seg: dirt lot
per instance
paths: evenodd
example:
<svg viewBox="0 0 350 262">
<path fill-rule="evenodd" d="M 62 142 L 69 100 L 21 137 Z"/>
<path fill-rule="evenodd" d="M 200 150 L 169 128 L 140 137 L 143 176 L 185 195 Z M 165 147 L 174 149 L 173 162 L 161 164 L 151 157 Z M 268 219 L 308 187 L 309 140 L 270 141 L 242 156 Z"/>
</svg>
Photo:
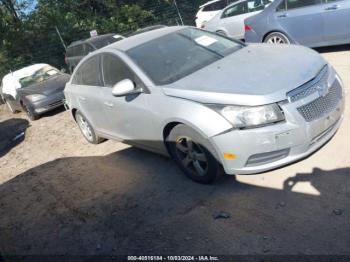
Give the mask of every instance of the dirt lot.
<svg viewBox="0 0 350 262">
<path fill-rule="evenodd" d="M 0 106 L 0 245 L 2 255 L 16 254 L 200 254 L 350 254 L 350 148 L 349 144 L 350 124 L 350 112 L 348 107 L 341 129 L 327 145 L 308 159 L 279 170 L 254 176 L 227 177 L 212 186 L 198 185 L 185 178 L 173 162 L 166 158 L 111 141 L 96 146 L 90 145 L 83 139 L 68 112 L 58 110 L 34 122 L 28 122 L 24 114 L 11 115 L 4 106 Z M 324 56 L 340 73 L 346 85 L 350 88 L 350 46 L 321 49 Z M 221 212 L 230 217 L 226 219 L 214 219 L 215 215 Z M 25 133 L 13 141 L 14 135 Z"/>
</svg>

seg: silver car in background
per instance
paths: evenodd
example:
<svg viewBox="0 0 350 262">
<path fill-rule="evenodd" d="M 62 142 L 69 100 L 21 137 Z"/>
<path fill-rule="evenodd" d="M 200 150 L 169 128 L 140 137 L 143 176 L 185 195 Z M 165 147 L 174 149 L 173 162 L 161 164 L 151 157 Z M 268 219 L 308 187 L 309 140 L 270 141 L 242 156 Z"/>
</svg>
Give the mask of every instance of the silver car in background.
<svg viewBox="0 0 350 262">
<path fill-rule="evenodd" d="M 267 7 L 272 1 L 270 0 L 241 0 L 234 3 L 219 12 L 215 17 L 208 21 L 203 23 L 201 28 L 211 32 L 215 32 L 222 35 L 232 37 L 238 39 L 244 39 L 245 29 L 244 21 L 248 18 L 253 16 L 259 13 Z"/>
<path fill-rule="evenodd" d="M 128 38 L 92 53 L 79 64 L 65 90 L 66 99 L 73 116 L 86 139 L 92 143 L 98 143 L 105 139 L 114 139 L 173 157 L 176 162 L 188 177 L 200 183 L 212 183 L 221 173 L 222 167 L 227 174 L 253 174 L 276 168 L 306 157 L 326 143 L 336 132 L 342 122 L 344 107 L 344 94 L 342 82 L 333 68 L 316 52 L 308 48 L 297 46 L 246 45 L 218 35 L 190 27 L 167 27 Z"/>
<path fill-rule="evenodd" d="M 276 0 L 261 13 L 245 20 L 245 38 L 246 42 L 256 43 L 263 42 L 275 44 L 298 44 L 310 47 L 316 47 L 346 44 L 350 43 L 350 0 Z"/>
</svg>

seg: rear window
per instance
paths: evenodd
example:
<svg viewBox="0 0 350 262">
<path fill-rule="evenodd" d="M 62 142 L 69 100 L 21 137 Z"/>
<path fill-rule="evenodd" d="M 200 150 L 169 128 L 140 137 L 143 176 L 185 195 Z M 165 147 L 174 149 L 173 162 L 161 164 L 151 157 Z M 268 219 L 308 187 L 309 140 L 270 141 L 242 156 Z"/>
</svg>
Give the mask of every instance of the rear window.
<svg viewBox="0 0 350 262">
<path fill-rule="evenodd" d="M 84 54 L 84 49 L 82 44 L 78 45 L 77 45 L 70 47 L 67 48 L 66 56 L 68 57 L 83 56 Z"/>
<path fill-rule="evenodd" d="M 59 72 L 57 69 L 50 66 L 45 66 L 45 67 L 38 70 L 33 74 L 29 76 L 19 79 L 19 81 L 21 85 L 22 88 L 25 88 L 33 85 L 38 84 L 47 80 L 53 77 L 60 73 Z"/>
<path fill-rule="evenodd" d="M 99 49 L 104 47 L 115 42 L 122 40 L 122 38 L 121 37 L 109 36 L 102 36 L 104 37 L 99 37 L 95 39 L 91 39 L 90 42 L 96 49 Z"/>
<path fill-rule="evenodd" d="M 227 0 L 220 0 L 222 1 L 215 2 L 204 7 L 203 10 L 204 12 L 217 11 L 221 10 L 226 7 L 228 3 L 227 4 Z"/>
</svg>

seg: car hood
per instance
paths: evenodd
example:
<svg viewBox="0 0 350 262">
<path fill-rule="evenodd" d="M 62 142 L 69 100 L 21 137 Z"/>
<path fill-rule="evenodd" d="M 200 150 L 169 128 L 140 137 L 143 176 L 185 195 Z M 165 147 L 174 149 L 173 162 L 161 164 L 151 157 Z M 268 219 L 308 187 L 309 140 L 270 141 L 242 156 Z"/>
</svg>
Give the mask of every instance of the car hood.
<svg viewBox="0 0 350 262">
<path fill-rule="evenodd" d="M 18 93 L 27 95 L 30 94 L 42 94 L 47 96 L 61 92 L 63 92 L 65 85 L 69 80 L 70 76 L 66 74 L 59 74 L 59 75 L 51 77 L 51 78 L 38 84 L 35 84 L 25 88 L 18 89 L 17 91 Z"/>
<path fill-rule="evenodd" d="M 204 103 L 245 105 L 250 106 L 267 104 L 282 101 L 286 99 L 286 93 L 300 86 L 313 79 L 327 63 L 318 53 L 308 48 L 297 46 L 258 44 L 252 44 L 184 78 L 169 85 L 163 86 L 163 91 L 165 95 L 188 99 Z"/>
</svg>

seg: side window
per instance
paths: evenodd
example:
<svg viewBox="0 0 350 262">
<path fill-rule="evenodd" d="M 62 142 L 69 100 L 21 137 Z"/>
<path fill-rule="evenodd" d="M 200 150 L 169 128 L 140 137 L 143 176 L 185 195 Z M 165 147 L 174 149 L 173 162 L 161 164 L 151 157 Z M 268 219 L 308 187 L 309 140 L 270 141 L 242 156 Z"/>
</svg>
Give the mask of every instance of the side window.
<svg viewBox="0 0 350 262">
<path fill-rule="evenodd" d="M 212 9 L 212 11 L 217 11 L 221 10 L 225 8 L 227 4 L 226 0 L 222 0 L 217 2 L 216 2 L 212 4 L 211 3 Z"/>
<path fill-rule="evenodd" d="M 95 55 L 84 62 L 78 69 L 73 78 L 72 83 L 78 85 L 98 86 L 102 86 L 102 84 L 100 72 L 100 55 Z"/>
<path fill-rule="evenodd" d="M 221 0 L 216 2 L 215 2 L 204 7 L 203 10 L 204 12 L 217 11 L 224 9 L 227 5 L 227 0 Z"/>
<path fill-rule="evenodd" d="M 284 0 L 277 6 L 276 11 L 277 12 L 282 12 L 287 10 L 287 4 L 286 0 Z"/>
<path fill-rule="evenodd" d="M 140 81 L 132 70 L 127 66 L 123 60 L 115 55 L 111 54 L 104 54 L 102 57 L 102 65 L 103 71 L 104 85 L 108 87 L 111 87 L 122 80 L 129 79 L 134 82 L 138 85 L 140 84 Z"/>
<path fill-rule="evenodd" d="M 251 0 L 247 2 L 248 13 L 251 12 L 261 11 L 265 9 L 271 2 L 272 1 L 266 0 Z"/>
<path fill-rule="evenodd" d="M 208 5 L 207 5 L 203 8 L 203 12 L 207 12 L 214 11 L 212 9 L 212 5 L 210 4 Z"/>
<path fill-rule="evenodd" d="M 246 13 L 245 6 L 246 8 L 246 2 L 242 2 L 226 9 L 223 14 L 222 17 L 223 18 L 231 17 L 234 16 Z"/>
<path fill-rule="evenodd" d="M 287 0 L 287 10 L 291 10 L 292 9 L 306 7 L 321 4 L 322 2 L 322 0 Z"/>
</svg>

